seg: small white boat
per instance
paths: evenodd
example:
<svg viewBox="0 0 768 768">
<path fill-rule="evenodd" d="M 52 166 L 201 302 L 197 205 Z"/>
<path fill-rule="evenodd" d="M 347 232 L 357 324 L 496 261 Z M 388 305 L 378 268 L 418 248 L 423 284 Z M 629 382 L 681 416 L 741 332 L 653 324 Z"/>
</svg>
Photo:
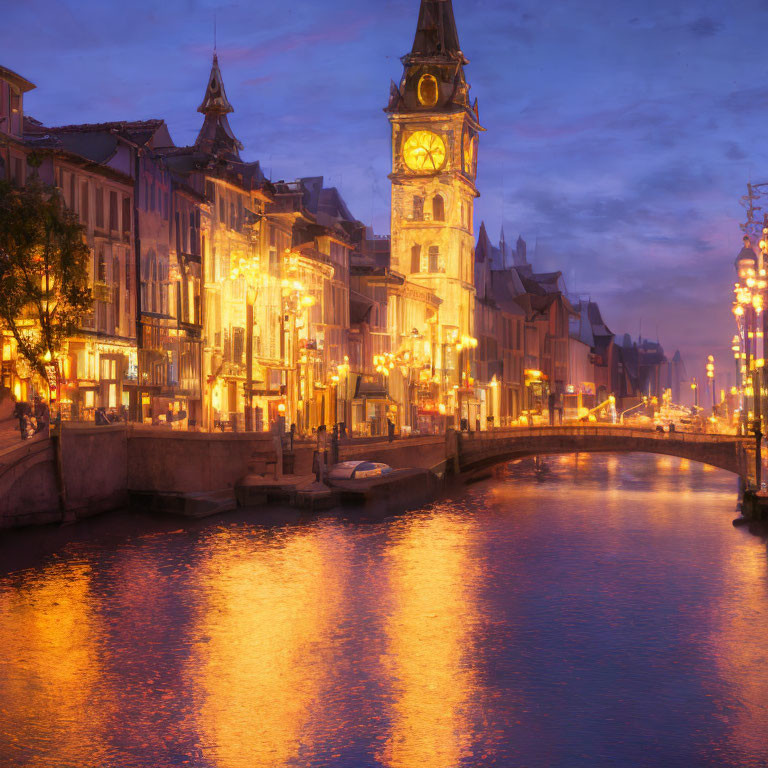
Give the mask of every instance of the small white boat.
<svg viewBox="0 0 768 768">
<path fill-rule="evenodd" d="M 328 475 L 329 479 L 341 480 L 344 479 L 360 479 L 384 476 L 393 472 L 393 470 L 389 465 L 381 463 L 365 461 L 346 461 L 335 465 L 331 468 Z"/>
</svg>

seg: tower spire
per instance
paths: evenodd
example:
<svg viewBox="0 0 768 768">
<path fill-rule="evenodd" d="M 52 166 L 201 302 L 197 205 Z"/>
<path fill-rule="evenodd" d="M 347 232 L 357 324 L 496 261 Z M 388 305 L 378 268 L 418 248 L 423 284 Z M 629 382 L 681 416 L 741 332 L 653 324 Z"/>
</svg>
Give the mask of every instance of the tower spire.
<svg viewBox="0 0 768 768">
<path fill-rule="evenodd" d="M 214 52 L 212 66 L 204 98 L 197 110 L 205 116 L 203 125 L 195 143 L 195 147 L 212 154 L 228 155 L 234 159 L 239 159 L 239 151 L 242 147 L 241 143 L 237 140 L 228 122 L 227 114 L 235 112 L 227 98 L 218 62 L 217 52 Z"/>
<path fill-rule="evenodd" d="M 416 56 L 444 56 L 463 59 L 451 0 L 421 0 L 417 29 L 411 55 Z"/>
<path fill-rule="evenodd" d="M 235 112 L 233 108 L 229 102 L 226 95 L 218 62 L 217 52 L 214 50 L 212 66 L 204 99 L 197 111 L 207 115 L 212 112 L 217 112 L 223 114 Z"/>
</svg>

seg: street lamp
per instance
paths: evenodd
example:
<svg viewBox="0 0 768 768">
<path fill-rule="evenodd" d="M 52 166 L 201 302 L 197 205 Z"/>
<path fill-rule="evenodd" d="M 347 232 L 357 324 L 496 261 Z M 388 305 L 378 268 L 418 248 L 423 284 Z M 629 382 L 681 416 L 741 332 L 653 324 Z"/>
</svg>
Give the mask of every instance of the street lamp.
<svg viewBox="0 0 768 768">
<path fill-rule="evenodd" d="M 280 328 L 281 338 L 281 355 L 283 364 L 290 373 L 289 390 L 290 417 L 295 424 L 298 419 L 298 410 L 300 375 L 300 365 L 306 361 L 305 357 L 299 354 L 299 317 L 316 304 L 316 300 L 300 281 L 284 279 L 281 283 L 282 309 Z M 290 332 L 290 345 L 286 340 L 286 323 L 289 319 L 291 323 Z M 301 327 L 307 329 L 307 342 L 309 342 L 309 319 Z M 297 270 L 288 268 L 290 272 Z"/>
<path fill-rule="evenodd" d="M 260 273 L 258 256 L 248 259 L 240 258 L 237 264 L 231 271 L 230 277 L 234 280 L 242 278 L 245 282 L 246 288 L 246 357 L 245 410 L 244 419 L 246 432 L 253 432 L 253 343 L 254 307 L 258 293 L 258 282 Z"/>
<path fill-rule="evenodd" d="M 714 355 L 709 355 L 707 359 L 706 370 L 707 377 L 712 388 L 712 408 L 713 418 L 716 416 L 716 396 L 715 373 Z"/>
</svg>

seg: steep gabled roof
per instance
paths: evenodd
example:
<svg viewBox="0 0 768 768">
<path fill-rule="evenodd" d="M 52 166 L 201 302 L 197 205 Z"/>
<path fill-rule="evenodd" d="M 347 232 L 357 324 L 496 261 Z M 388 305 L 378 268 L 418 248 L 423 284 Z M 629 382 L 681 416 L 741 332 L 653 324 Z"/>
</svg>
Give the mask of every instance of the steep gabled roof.
<svg viewBox="0 0 768 768">
<path fill-rule="evenodd" d="M 587 312 L 590 325 L 595 336 L 609 336 L 613 337 L 614 335 L 608 328 L 603 320 L 599 306 L 596 302 L 590 301 L 589 300 Z"/>
<path fill-rule="evenodd" d="M 484 221 L 481 223 L 475 254 L 475 260 L 479 263 L 492 262 L 492 247 L 487 232 Z"/>
</svg>

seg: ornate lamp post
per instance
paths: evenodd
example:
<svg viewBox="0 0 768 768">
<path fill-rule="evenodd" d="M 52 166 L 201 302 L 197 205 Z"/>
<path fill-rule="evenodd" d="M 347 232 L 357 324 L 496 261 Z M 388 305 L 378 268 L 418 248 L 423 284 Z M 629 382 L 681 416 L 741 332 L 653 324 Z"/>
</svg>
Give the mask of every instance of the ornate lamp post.
<svg viewBox="0 0 768 768">
<path fill-rule="evenodd" d="M 290 410 L 288 417 L 295 424 L 298 417 L 299 385 L 300 381 L 300 364 L 305 361 L 299 351 L 299 330 L 305 326 L 299 324 L 299 318 L 316 303 L 315 297 L 311 295 L 301 283 L 297 281 L 283 280 L 281 288 L 282 297 L 281 332 L 281 354 L 283 362 L 290 374 L 289 394 Z M 286 340 L 287 323 L 290 323 L 290 344 Z M 306 326 L 308 332 L 308 320 Z"/>
<path fill-rule="evenodd" d="M 714 355 L 709 355 L 707 359 L 706 370 L 710 385 L 712 389 L 712 410 L 713 420 L 716 415 L 716 395 L 715 372 Z"/>
<path fill-rule="evenodd" d="M 762 296 L 757 296 L 756 291 L 759 287 L 758 283 L 762 282 L 764 287 L 765 281 L 760 279 L 758 259 L 752 247 L 749 237 L 744 236 L 744 245 L 736 259 L 737 281 L 734 286 L 734 297 L 733 309 L 741 345 L 740 355 L 742 363 L 740 374 L 741 389 L 744 394 L 742 405 L 742 429 L 746 428 L 748 419 L 755 416 L 760 409 L 759 396 L 760 386 L 755 380 L 757 353 L 757 314 L 762 308 Z M 752 399 L 751 408 L 749 398 L 751 394 Z"/>
<path fill-rule="evenodd" d="M 245 280 L 246 290 L 246 353 L 245 414 L 245 432 L 253 432 L 253 345 L 254 307 L 258 294 L 258 283 L 260 272 L 258 258 L 241 258 L 238 263 L 232 270 L 230 276 L 233 280 L 241 278 Z"/>
</svg>

